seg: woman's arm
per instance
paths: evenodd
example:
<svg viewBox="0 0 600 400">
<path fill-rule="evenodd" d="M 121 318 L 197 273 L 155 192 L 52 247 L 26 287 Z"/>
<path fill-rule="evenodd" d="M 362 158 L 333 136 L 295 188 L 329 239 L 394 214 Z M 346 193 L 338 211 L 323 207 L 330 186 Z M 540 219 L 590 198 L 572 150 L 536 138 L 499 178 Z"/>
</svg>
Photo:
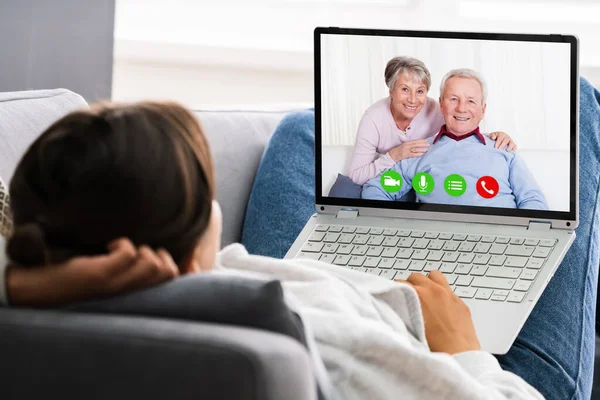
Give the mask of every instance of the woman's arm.
<svg viewBox="0 0 600 400">
<path fill-rule="evenodd" d="M 179 274 L 178 268 L 168 253 L 162 249 L 156 252 L 145 246 L 136 249 L 128 239 L 119 239 L 109 245 L 109 254 L 91 257 L 77 257 L 59 265 L 35 268 L 22 268 L 9 265 L 5 273 L 6 300 L 13 305 L 48 306 L 61 304 L 121 293 L 155 285 L 173 278 Z M 0 277 L 0 285 L 4 283 Z"/>
<path fill-rule="evenodd" d="M 379 132 L 373 120 L 366 115 L 364 115 L 358 127 L 355 146 L 349 170 L 349 177 L 356 183 L 361 185 L 385 170 L 392 167 L 395 163 L 389 154 L 382 155 L 378 157 L 377 149 L 379 140 Z"/>
<path fill-rule="evenodd" d="M 504 132 L 500 131 L 496 131 L 487 135 L 490 139 L 496 141 L 495 148 L 498 149 L 502 149 L 506 146 L 506 151 L 517 151 L 517 146 L 510 136 Z"/>
</svg>

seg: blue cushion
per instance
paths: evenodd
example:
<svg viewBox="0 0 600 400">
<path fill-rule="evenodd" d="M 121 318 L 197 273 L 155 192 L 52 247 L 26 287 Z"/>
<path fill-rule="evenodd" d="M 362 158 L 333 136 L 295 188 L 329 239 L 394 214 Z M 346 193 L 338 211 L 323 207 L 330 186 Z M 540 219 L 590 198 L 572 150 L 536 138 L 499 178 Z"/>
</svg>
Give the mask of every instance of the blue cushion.
<svg viewBox="0 0 600 400">
<path fill-rule="evenodd" d="M 337 178 L 330 191 L 328 196 L 331 197 L 354 198 L 360 198 L 362 190 L 362 185 L 357 184 L 348 177 L 344 175 L 338 173 Z"/>
</svg>

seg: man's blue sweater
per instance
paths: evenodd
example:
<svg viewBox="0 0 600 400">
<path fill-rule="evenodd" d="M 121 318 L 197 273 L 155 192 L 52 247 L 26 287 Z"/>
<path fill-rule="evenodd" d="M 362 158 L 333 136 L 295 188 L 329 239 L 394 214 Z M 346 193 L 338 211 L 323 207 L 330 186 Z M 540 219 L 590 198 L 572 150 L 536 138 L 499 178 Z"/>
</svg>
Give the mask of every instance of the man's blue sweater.
<svg viewBox="0 0 600 400">
<path fill-rule="evenodd" d="M 429 138 L 430 148 L 423 156 L 416 158 L 408 158 L 400 161 L 391 168 L 402 176 L 403 182 L 401 189 L 395 193 L 389 193 L 382 188 L 380 181 L 381 174 L 364 184 L 362 194 L 363 199 L 390 200 L 398 200 L 412 189 L 412 179 L 418 172 L 427 172 L 433 177 L 435 184 L 432 192 L 425 195 L 417 194 L 417 202 L 442 204 L 548 210 L 548 206 L 544 196 L 525 163 L 516 153 L 494 148 L 495 142 L 487 138 L 485 145 L 474 135 L 459 141 L 443 135 L 432 145 L 435 137 Z M 499 185 L 499 193 L 492 199 L 483 198 L 477 193 L 476 183 L 483 176 L 495 177 Z M 449 174 L 459 174 L 466 180 L 466 192 L 458 197 L 449 196 L 444 189 L 444 181 Z"/>
</svg>

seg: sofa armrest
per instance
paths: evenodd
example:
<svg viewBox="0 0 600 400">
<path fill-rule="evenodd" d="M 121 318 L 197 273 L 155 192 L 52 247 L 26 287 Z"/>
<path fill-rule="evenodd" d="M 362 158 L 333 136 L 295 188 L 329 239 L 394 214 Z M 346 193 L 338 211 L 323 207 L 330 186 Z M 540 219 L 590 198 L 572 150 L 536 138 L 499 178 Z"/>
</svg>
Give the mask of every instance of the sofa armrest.
<svg viewBox="0 0 600 400">
<path fill-rule="evenodd" d="M 20 309 L 0 309 L 0 353 L 5 363 L 0 363 L 0 391 L 8 398 L 115 399 L 268 399 L 304 400 L 316 398 L 314 379 L 308 354 L 299 343 L 285 336 L 264 331 L 223 325 L 140 317 L 86 314 Z"/>
</svg>

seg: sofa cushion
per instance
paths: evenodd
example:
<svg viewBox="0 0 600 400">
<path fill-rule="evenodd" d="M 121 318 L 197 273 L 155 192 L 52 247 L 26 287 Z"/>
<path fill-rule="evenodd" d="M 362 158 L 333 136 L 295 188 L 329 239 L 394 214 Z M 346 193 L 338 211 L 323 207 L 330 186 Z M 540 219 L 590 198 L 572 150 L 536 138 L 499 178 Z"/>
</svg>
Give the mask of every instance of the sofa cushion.
<svg viewBox="0 0 600 400">
<path fill-rule="evenodd" d="M 9 198 L 8 189 L 0 176 L 0 236 L 8 238 L 12 232 L 12 215 L 10 211 L 10 205 Z"/>
<path fill-rule="evenodd" d="M 54 89 L 52 90 L 42 90 L 0 93 L 0 175 L 8 185 L 9 184 L 18 162 L 29 146 L 47 127 L 60 118 L 72 111 L 87 106 L 86 102 L 81 96 L 65 89 Z"/>
<path fill-rule="evenodd" d="M 330 191 L 328 196 L 332 197 L 349 198 L 360 199 L 362 190 L 362 185 L 357 184 L 348 177 L 344 175 L 338 173 L 337 178 Z"/>
<path fill-rule="evenodd" d="M 306 345 L 303 325 L 299 317 L 289 309 L 284 301 L 282 288 L 279 280 L 265 280 L 227 275 L 216 273 L 200 273 L 187 275 L 158 286 L 106 299 L 75 304 L 65 307 L 66 310 L 74 311 L 158 317 L 182 320 L 208 322 L 255 328 L 283 334 L 293 338 Z"/>
</svg>

